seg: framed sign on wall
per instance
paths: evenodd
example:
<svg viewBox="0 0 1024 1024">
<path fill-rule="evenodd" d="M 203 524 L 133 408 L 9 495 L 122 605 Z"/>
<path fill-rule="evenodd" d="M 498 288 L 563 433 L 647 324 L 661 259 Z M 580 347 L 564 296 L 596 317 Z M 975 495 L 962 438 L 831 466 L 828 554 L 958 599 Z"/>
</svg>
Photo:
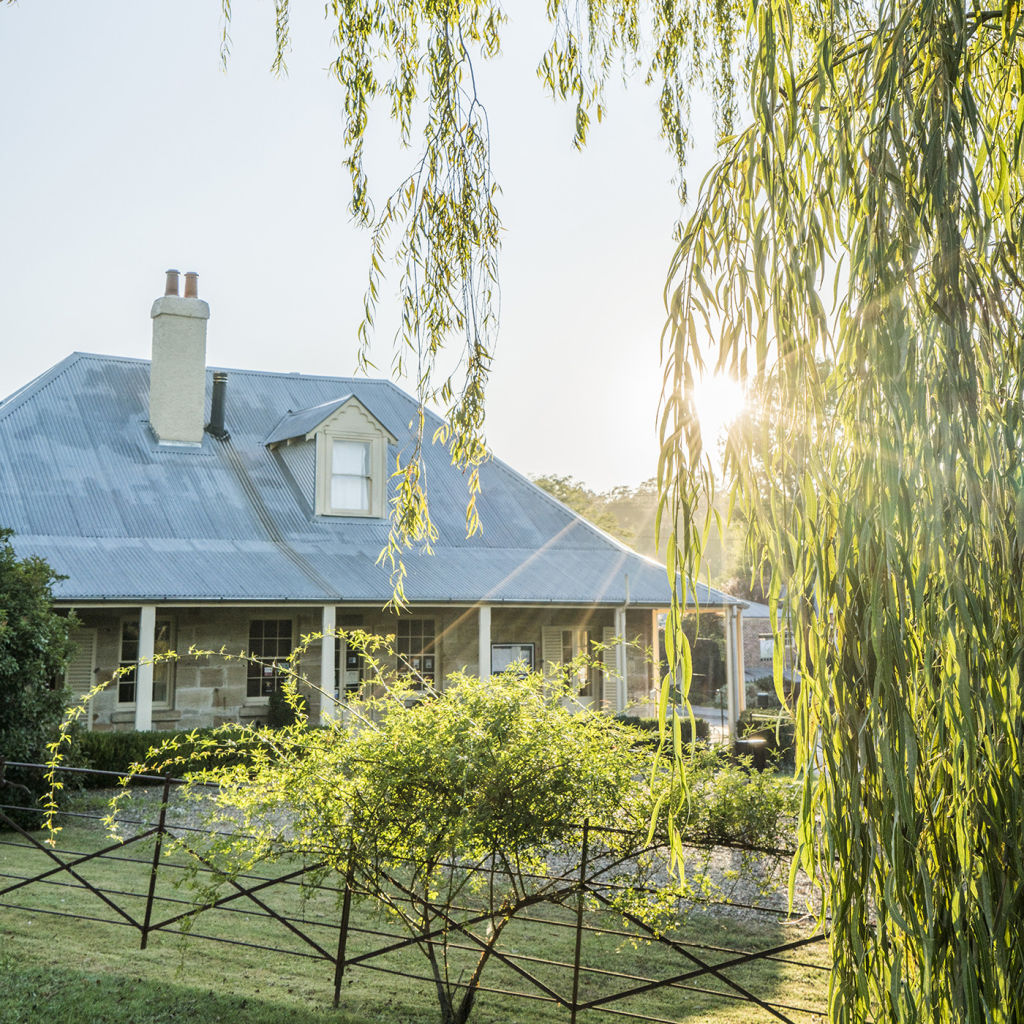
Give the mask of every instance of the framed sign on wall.
<svg viewBox="0 0 1024 1024">
<path fill-rule="evenodd" d="M 526 671 L 532 671 L 535 665 L 534 654 L 536 646 L 532 643 L 493 643 L 491 647 L 491 673 L 500 673 L 517 663 L 524 666 Z"/>
</svg>

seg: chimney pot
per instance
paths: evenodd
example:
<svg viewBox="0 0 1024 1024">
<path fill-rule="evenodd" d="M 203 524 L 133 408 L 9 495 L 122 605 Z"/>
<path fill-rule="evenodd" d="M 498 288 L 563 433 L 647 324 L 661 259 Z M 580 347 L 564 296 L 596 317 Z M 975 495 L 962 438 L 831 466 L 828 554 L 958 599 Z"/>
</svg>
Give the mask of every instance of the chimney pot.
<svg viewBox="0 0 1024 1024">
<path fill-rule="evenodd" d="M 185 277 L 185 283 L 184 298 L 198 298 L 198 272 L 186 272 Z"/>
<path fill-rule="evenodd" d="M 175 269 L 168 269 L 166 272 L 165 296 L 179 296 L 179 271 Z"/>
</svg>

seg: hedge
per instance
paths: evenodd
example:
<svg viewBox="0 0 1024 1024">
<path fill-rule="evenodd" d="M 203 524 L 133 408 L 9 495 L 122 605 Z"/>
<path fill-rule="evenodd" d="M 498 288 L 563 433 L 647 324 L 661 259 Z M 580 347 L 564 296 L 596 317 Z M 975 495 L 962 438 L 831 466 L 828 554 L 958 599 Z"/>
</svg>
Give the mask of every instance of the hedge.
<svg viewBox="0 0 1024 1024">
<path fill-rule="evenodd" d="M 764 750 L 766 761 L 770 764 L 776 763 L 790 766 L 794 763 L 795 743 L 795 726 L 791 717 L 783 711 L 760 711 L 748 708 L 741 713 L 738 720 L 737 736 L 744 739 L 758 737 L 764 740 Z"/>
<path fill-rule="evenodd" d="M 658 743 L 659 721 L 655 718 L 642 718 L 637 716 L 622 714 L 617 714 L 615 719 L 646 734 L 644 741 L 654 744 Z M 706 742 L 710 735 L 710 725 L 706 719 L 696 717 L 696 734 L 698 742 Z M 680 716 L 680 726 L 682 742 L 691 743 L 691 725 L 688 716 Z"/>
<path fill-rule="evenodd" d="M 78 763 L 83 767 L 106 772 L 125 773 L 132 764 L 145 762 L 150 749 L 173 739 L 178 745 L 177 754 L 184 759 L 174 770 L 176 775 L 209 765 L 201 759 L 191 760 L 196 748 L 216 733 L 223 740 L 225 730 L 208 728 L 178 733 L 162 731 L 121 731 L 84 732 L 80 735 Z M 218 764 L 245 763 L 247 747 L 259 742 L 259 733 L 238 727 L 239 746 L 237 754 L 228 759 L 219 756 Z M 112 783 L 108 777 L 86 774 L 84 784 L 88 787 L 106 787 Z"/>
</svg>

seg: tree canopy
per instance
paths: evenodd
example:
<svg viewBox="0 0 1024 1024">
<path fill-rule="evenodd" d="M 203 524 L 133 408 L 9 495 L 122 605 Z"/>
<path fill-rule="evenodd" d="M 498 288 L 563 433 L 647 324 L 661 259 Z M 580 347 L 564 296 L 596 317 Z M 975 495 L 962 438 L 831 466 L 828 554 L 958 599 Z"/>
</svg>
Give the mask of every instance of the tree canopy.
<svg viewBox="0 0 1024 1024">
<path fill-rule="evenodd" d="M 657 528 L 659 499 L 657 480 L 653 477 L 634 487 L 619 485 L 600 493 L 571 475 L 548 474 L 530 478 L 533 482 L 593 524 L 640 553 L 656 560 L 664 556 L 664 537 L 659 545 Z M 713 531 L 708 537 L 703 553 L 700 578 L 717 587 L 746 576 L 746 586 L 750 585 L 750 573 L 746 571 L 746 564 L 736 566 L 732 549 L 735 540 L 731 531 L 724 537 Z M 718 511 L 724 518 L 728 510 L 728 502 L 720 499 Z M 727 586 L 729 592 L 743 595 Z"/>
</svg>

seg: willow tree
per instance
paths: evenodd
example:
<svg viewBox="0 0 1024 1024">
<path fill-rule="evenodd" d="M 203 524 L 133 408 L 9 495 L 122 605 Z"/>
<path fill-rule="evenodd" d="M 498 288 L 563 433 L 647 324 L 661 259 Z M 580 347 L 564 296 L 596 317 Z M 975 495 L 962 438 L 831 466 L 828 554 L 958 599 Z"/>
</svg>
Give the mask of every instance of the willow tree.
<svg viewBox="0 0 1024 1024">
<path fill-rule="evenodd" d="M 1024 1002 L 1024 946 L 1021 637 L 1024 620 L 1021 303 L 1019 254 L 1024 68 L 1017 3 L 993 10 L 931 0 L 910 3 L 776 0 L 546 0 L 552 42 L 538 63 L 541 80 L 555 96 L 575 103 L 576 144 L 583 145 L 610 73 L 637 71 L 658 85 L 664 135 L 683 168 L 690 90 L 710 89 L 723 139 L 722 160 L 707 177 L 669 273 L 660 481 L 670 580 L 692 578 L 700 561 L 716 491 L 728 491 L 772 575 L 771 603 L 795 623 L 802 685 L 796 707 L 804 794 L 801 857 L 828 889 L 835 965 L 830 1012 L 834 1020 L 1019 1020 Z M 448 411 L 443 437 L 469 472 L 484 457 L 483 400 L 495 328 L 500 217 L 489 155 L 489 130 L 473 64 L 498 53 L 505 12 L 497 0 L 329 0 L 338 49 L 334 72 L 343 89 L 354 213 L 373 231 L 365 325 L 370 327 L 385 258 L 398 260 L 403 310 L 396 362 L 413 361 L 422 399 L 440 399 Z M 693 395 L 708 368 L 734 374 L 777 401 L 754 432 L 733 432 L 721 468 L 696 419 Z M 386 100 L 403 141 L 422 147 L 407 176 L 375 207 L 362 160 L 367 124 Z M 434 536 L 416 458 L 400 467 L 390 556 L 400 594 L 402 549 Z M 434 356 L 458 337 L 464 346 L 464 377 L 435 380 Z M 733 136 L 737 79 L 748 84 L 750 126 Z M 288 0 L 276 0 L 279 57 L 287 50 Z"/>
<path fill-rule="evenodd" d="M 753 437 L 735 430 L 726 447 L 724 477 L 772 573 L 772 601 L 794 621 L 802 688 L 796 707 L 804 788 L 802 861 L 828 886 L 834 958 L 832 1020 L 1017 1021 L 1024 1015 L 1024 722 L 1021 687 L 1024 664 L 1024 417 L 1020 238 L 1024 65 L 1016 4 L 994 12 L 923 0 L 860 11 L 854 6 L 767 4 L 752 10 L 751 126 L 735 138 L 706 181 L 672 266 L 660 480 L 674 526 L 672 558 L 684 574 L 693 566 L 703 524 L 689 514 L 700 495 L 721 485 L 690 413 L 690 395 L 706 363 L 768 387 L 782 406 Z M 831 281 L 836 299 L 828 304 L 819 294 Z"/>
</svg>

